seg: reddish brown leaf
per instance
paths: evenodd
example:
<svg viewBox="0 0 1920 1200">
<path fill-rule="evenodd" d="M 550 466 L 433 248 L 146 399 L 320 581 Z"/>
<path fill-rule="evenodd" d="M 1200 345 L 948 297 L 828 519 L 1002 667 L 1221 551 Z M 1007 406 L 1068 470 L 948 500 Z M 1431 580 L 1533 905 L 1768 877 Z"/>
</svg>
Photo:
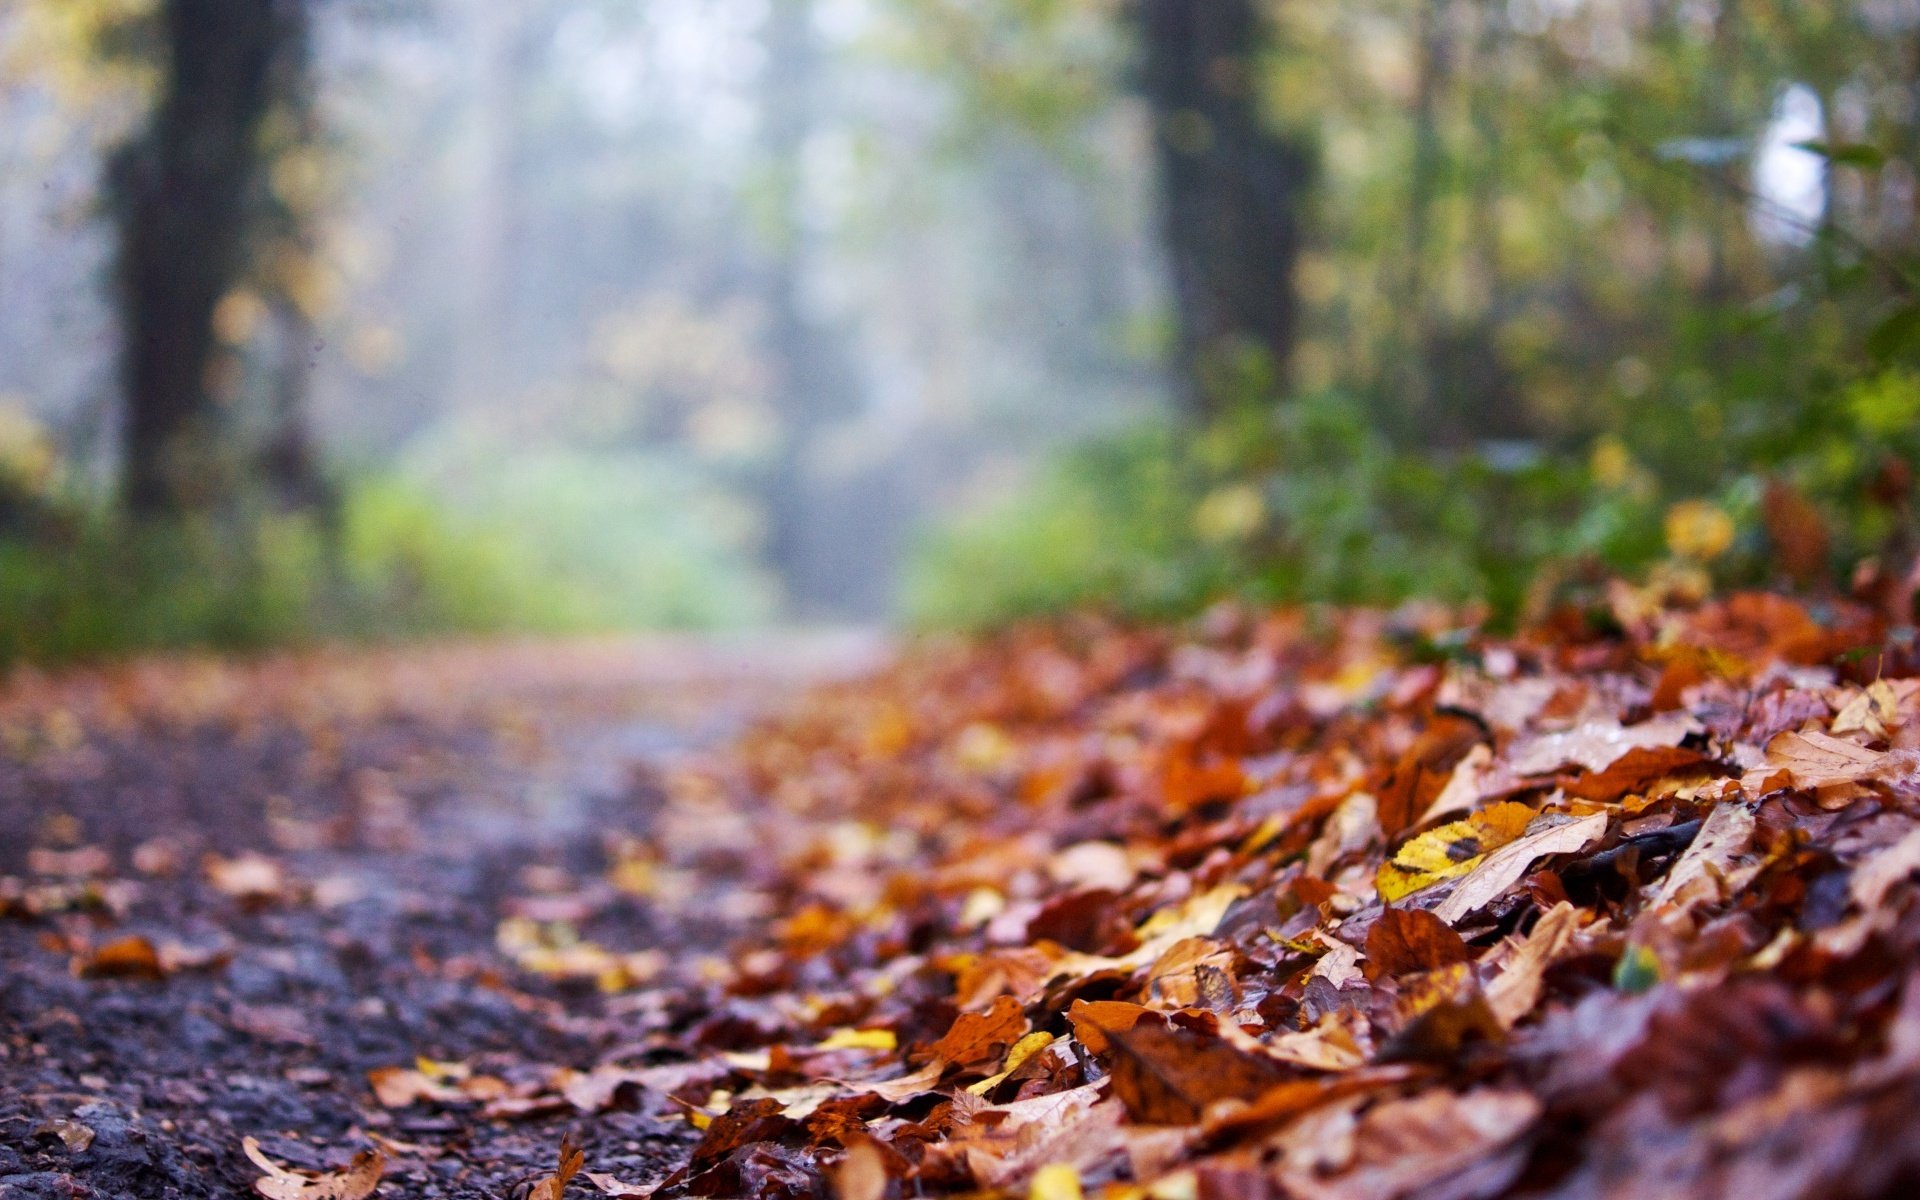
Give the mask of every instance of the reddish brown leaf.
<svg viewBox="0 0 1920 1200">
<path fill-rule="evenodd" d="M 1365 945 L 1366 957 L 1380 973 L 1390 976 L 1429 971 L 1467 961 L 1472 954 L 1458 933 L 1430 912 L 1410 909 L 1387 908 L 1368 930 Z"/>
<path fill-rule="evenodd" d="M 1282 1081 L 1285 1072 L 1277 1063 L 1237 1050 L 1220 1039 L 1189 1028 L 1169 1025 L 1156 1015 L 1137 1021 L 1131 1029 L 1105 1031 L 1114 1091 L 1132 1120 L 1145 1124 L 1189 1124 L 1199 1121 L 1213 1102 L 1231 1099 L 1252 1102 Z"/>
</svg>

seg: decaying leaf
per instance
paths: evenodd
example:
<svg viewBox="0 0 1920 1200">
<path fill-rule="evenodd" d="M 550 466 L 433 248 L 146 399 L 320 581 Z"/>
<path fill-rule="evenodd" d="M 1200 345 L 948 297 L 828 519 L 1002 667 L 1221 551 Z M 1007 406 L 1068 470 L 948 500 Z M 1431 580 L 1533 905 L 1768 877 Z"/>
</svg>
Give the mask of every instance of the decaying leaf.
<svg viewBox="0 0 1920 1200">
<path fill-rule="evenodd" d="M 85 1152 L 92 1144 L 96 1136 L 95 1130 L 77 1119 L 57 1118 L 40 1123 L 33 1129 L 34 1136 L 55 1136 L 70 1152 L 79 1153 Z"/>
<path fill-rule="evenodd" d="M 1485 1089 L 1459 1094 L 1437 1089 L 1379 1105 L 1367 1111 L 1351 1134 L 1352 1159 L 1327 1180 L 1292 1172 L 1282 1174 L 1288 1188 L 1310 1196 L 1337 1196 L 1347 1200 L 1383 1200 L 1446 1192 L 1445 1181 L 1519 1139 L 1538 1118 L 1542 1106 L 1530 1093 L 1516 1090 Z M 1516 1162 L 1508 1170 L 1516 1173 L 1520 1164 Z"/>
<path fill-rule="evenodd" d="M 1737 804 L 1721 804 L 1709 815 L 1687 851 L 1675 864 L 1652 901 L 1654 907 L 1683 906 L 1701 900 L 1718 900 L 1737 891 L 1751 872 L 1736 874 L 1733 864 L 1751 845 L 1755 828 L 1755 817 L 1747 807 Z"/>
<path fill-rule="evenodd" d="M 889 1180 L 884 1156 L 872 1140 L 863 1138 L 856 1140 L 847 1147 L 846 1154 L 833 1174 L 837 1200 L 883 1200 Z"/>
<path fill-rule="evenodd" d="M 378 1188 L 386 1163 L 385 1155 L 378 1147 L 357 1154 L 349 1165 L 339 1171 L 315 1174 L 290 1171 L 275 1163 L 263 1153 L 256 1138 L 248 1137 L 243 1140 L 244 1153 L 265 1175 L 254 1182 L 254 1189 L 269 1200 L 364 1200 Z"/>
</svg>

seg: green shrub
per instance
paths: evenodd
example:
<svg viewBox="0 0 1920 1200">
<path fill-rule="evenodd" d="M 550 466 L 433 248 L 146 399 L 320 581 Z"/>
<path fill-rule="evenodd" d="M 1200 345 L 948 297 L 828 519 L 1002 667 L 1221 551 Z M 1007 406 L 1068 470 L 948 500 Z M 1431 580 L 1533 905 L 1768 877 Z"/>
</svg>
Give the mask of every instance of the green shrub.
<svg viewBox="0 0 1920 1200">
<path fill-rule="evenodd" d="M 715 502 L 692 481 L 653 463 L 532 456 L 483 474 L 484 482 L 459 495 L 397 476 L 369 476 L 349 484 L 334 519 L 255 512 L 167 525 L 133 525 L 71 505 L 58 518 L 0 536 L 0 662 L 94 659 L 144 650 L 247 649 L 325 639 L 384 638 L 452 633 L 567 632 L 732 625 L 760 618 L 770 607 L 769 589 L 747 560 L 744 531 L 730 541 L 707 506 Z"/>
<path fill-rule="evenodd" d="M 1632 573 L 1669 554 L 1664 524 L 1667 496 L 1628 456 L 1611 472 L 1596 470 L 1589 457 L 1518 444 L 1456 455 L 1396 449 L 1358 403 L 1331 393 L 1301 397 L 1262 413 L 1251 409 L 1207 431 L 1152 429 L 1073 449 L 1027 487 L 980 511 L 962 515 L 924 537 L 909 572 L 908 614 L 921 624 L 972 627 L 1081 605 L 1147 615 L 1183 613 L 1229 594 L 1259 601 L 1390 604 L 1414 597 L 1487 603 L 1497 620 L 1519 613 L 1544 568 L 1561 563 Z M 1711 508 L 1736 507 L 1750 521 L 1758 519 L 1751 479 Z M 1729 560 L 1728 572 L 1751 572 L 1752 564 Z"/>
</svg>

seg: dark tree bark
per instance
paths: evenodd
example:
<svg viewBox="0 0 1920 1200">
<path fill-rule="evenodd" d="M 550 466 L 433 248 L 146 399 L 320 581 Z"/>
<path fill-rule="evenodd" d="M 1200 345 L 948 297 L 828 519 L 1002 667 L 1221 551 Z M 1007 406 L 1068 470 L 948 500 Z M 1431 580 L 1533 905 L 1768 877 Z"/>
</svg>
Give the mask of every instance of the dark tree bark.
<svg viewBox="0 0 1920 1200">
<path fill-rule="evenodd" d="M 1296 339 L 1298 314 L 1292 276 L 1301 246 L 1300 211 L 1309 186 L 1310 162 L 1305 151 L 1270 128 L 1260 113 L 1253 80 L 1263 32 L 1258 0 L 1136 0 L 1135 19 L 1141 44 L 1139 86 L 1153 114 L 1162 199 L 1163 239 L 1170 261 L 1178 319 L 1176 365 L 1188 411 L 1197 418 L 1213 417 L 1234 399 L 1233 380 L 1249 352 L 1260 356 L 1279 383 Z"/>
<path fill-rule="evenodd" d="M 300 297 L 292 294 L 283 281 L 268 300 L 275 332 L 270 382 L 266 396 L 266 434 L 255 464 L 267 497 L 283 510 L 314 512 L 330 524 L 339 500 L 325 473 L 311 418 L 311 381 L 316 328 Z M 287 130 L 293 144 L 276 148 L 279 152 L 314 146 L 320 136 L 312 76 L 312 25 L 305 0 L 279 0 L 280 26 L 270 84 L 270 101 L 277 125 Z M 319 255 L 311 196 L 277 196 L 268 200 L 263 232 L 309 260 Z"/>
<path fill-rule="evenodd" d="M 124 502 L 138 516 L 158 516 L 203 510 L 218 503 L 232 476 L 218 442 L 218 404 L 211 378 L 215 367 L 214 310 L 245 270 L 253 192 L 260 172 L 259 128 L 271 102 L 271 73 L 289 26 L 284 9 L 295 0 L 164 0 L 158 16 L 166 65 L 161 91 L 150 125 L 116 158 L 114 185 L 120 240 L 118 271 L 123 342 L 124 440 Z"/>
</svg>

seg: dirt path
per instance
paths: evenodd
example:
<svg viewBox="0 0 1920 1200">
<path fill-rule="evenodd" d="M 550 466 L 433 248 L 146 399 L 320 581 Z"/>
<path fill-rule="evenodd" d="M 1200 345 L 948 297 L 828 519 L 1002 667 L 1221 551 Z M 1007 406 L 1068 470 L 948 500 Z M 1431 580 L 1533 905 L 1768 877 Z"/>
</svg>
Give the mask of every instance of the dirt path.
<svg viewBox="0 0 1920 1200">
<path fill-rule="evenodd" d="M 630 1178 L 658 1175 L 658 1165 L 690 1137 L 683 1120 L 614 1110 L 580 1122 L 577 1111 L 528 1098 L 559 1068 L 587 1068 L 617 1052 L 635 1028 L 616 988 L 594 986 L 610 970 L 642 971 L 674 957 L 723 949 L 726 921 L 659 920 L 647 903 L 607 888 L 608 855 L 645 833 L 655 792 L 651 779 L 678 755 L 724 737 L 797 686 L 870 663 L 879 655 L 873 640 L 853 637 L 784 638 L 760 643 L 645 642 L 308 657 L 231 668 L 205 663 L 160 663 L 105 673 L 15 679 L 0 691 L 0 1197 L 223 1197 L 247 1194 L 259 1172 L 242 1155 L 242 1138 L 256 1137 L 267 1155 L 294 1168 L 329 1168 L 378 1139 L 390 1156 L 383 1196 L 455 1197 L 512 1195 L 515 1185 L 550 1169 L 562 1132 L 575 1129 L 590 1151 L 593 1168 Z M 463 1073 L 514 1089 L 424 1111 L 382 1107 L 369 1087 L 369 1072 L 401 1068 L 396 1077 L 458 1090 Z M 506 930 L 531 929 L 546 941 L 516 945 Z M 406 1076 L 419 1058 L 454 1065 Z"/>
</svg>

